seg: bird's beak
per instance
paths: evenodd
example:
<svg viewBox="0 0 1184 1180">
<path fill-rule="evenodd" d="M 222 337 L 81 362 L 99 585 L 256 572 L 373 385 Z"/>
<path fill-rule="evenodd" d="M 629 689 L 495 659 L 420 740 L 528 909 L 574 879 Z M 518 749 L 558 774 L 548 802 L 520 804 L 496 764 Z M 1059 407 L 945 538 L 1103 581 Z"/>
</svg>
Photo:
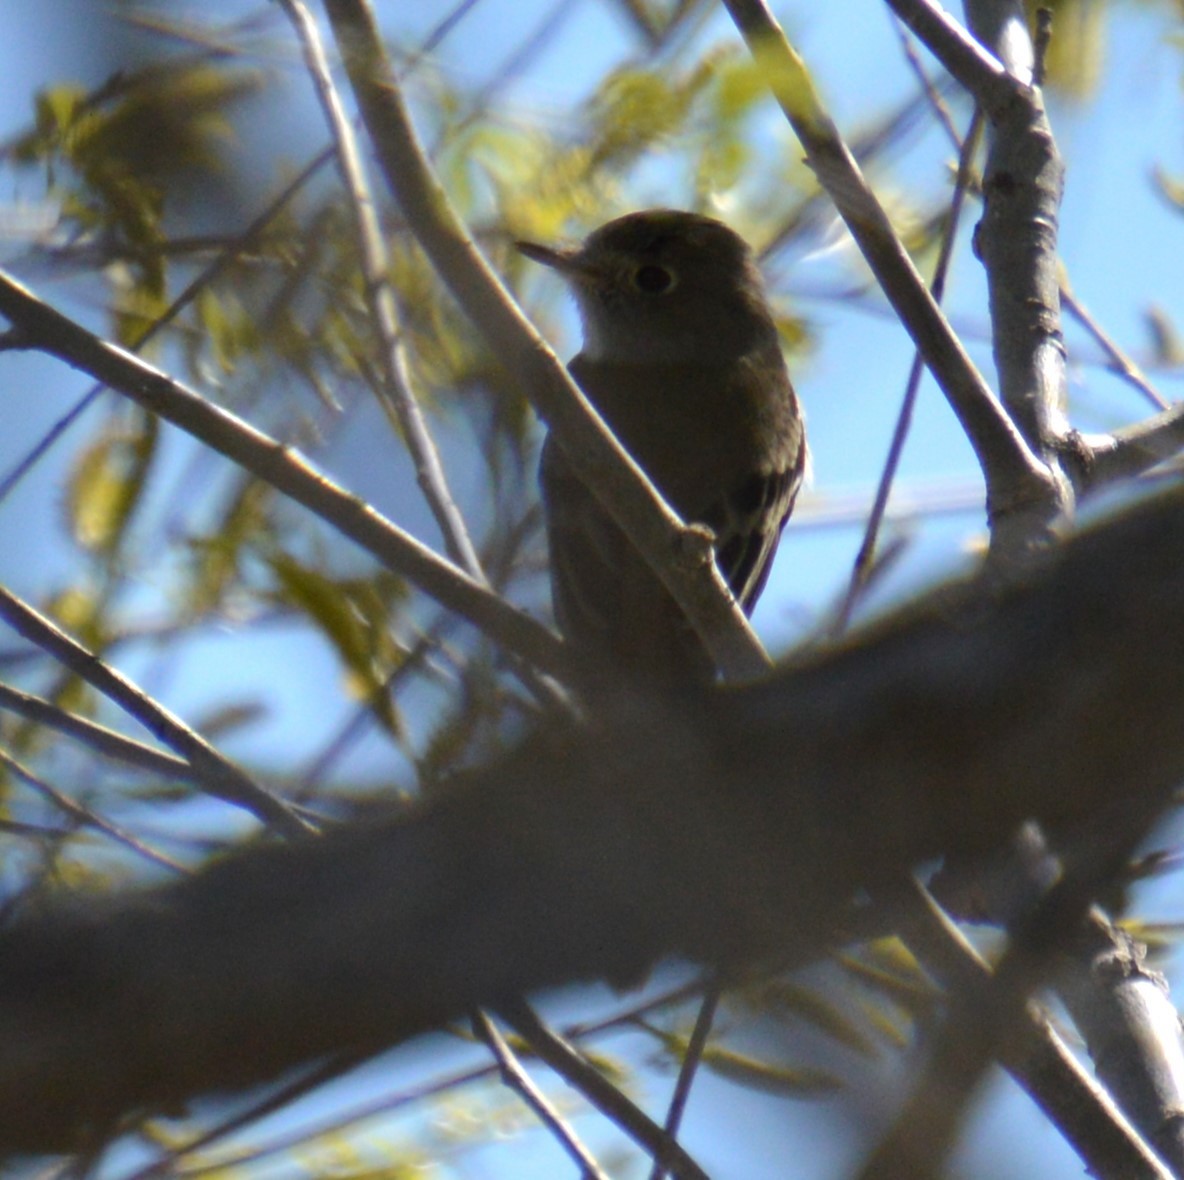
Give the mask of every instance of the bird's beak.
<svg viewBox="0 0 1184 1180">
<path fill-rule="evenodd" d="M 588 262 L 579 249 L 571 249 L 559 250 L 536 243 L 524 241 L 515 241 L 515 248 L 521 253 L 532 260 L 557 271 L 566 277 L 576 281 L 594 279 L 599 271 Z"/>
</svg>

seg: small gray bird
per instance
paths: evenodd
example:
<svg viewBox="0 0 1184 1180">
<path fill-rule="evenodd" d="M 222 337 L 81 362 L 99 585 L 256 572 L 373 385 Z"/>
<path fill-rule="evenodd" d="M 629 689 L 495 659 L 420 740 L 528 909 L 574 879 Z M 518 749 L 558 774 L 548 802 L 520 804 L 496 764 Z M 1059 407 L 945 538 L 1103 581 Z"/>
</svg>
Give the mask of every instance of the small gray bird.
<svg viewBox="0 0 1184 1180">
<path fill-rule="evenodd" d="M 562 273 L 575 294 L 583 322 L 584 348 L 569 364 L 571 374 L 622 443 L 685 521 L 709 526 L 715 536 L 716 562 L 741 607 L 750 614 L 761 591 L 807 467 L 807 449 L 801 411 L 787 372 L 759 269 L 745 240 L 719 221 L 689 212 L 658 209 L 629 214 L 600 227 L 578 249 L 560 250 L 519 242 L 523 254 Z M 556 620 L 584 672 L 604 678 L 627 675 L 670 686 L 713 678 L 715 671 L 706 650 L 668 591 L 569 464 L 560 444 L 549 435 L 543 448 L 540 476 L 550 550 L 552 593 Z"/>
</svg>

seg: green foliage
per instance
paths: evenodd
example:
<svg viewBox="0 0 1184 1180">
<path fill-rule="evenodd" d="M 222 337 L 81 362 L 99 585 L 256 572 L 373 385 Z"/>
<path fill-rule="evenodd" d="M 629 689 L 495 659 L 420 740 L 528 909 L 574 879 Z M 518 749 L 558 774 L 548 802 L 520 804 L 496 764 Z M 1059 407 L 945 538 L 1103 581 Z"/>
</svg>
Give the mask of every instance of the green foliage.
<svg viewBox="0 0 1184 1180">
<path fill-rule="evenodd" d="M 932 1014 L 937 995 L 933 984 L 924 973 L 907 947 L 898 938 L 885 938 L 863 945 L 857 954 L 846 954 L 837 957 L 836 961 L 862 986 L 880 995 L 905 1012 L 915 1016 L 927 1016 Z"/>
<path fill-rule="evenodd" d="M 1101 75 L 1106 47 L 1107 5 L 1096 0 L 1025 0 L 1031 26 L 1035 27 L 1036 12 L 1040 7 L 1050 11 L 1052 23 L 1052 35 L 1045 57 L 1046 83 L 1062 96 L 1080 102 L 1094 95 Z"/>
<path fill-rule="evenodd" d="M 258 89 L 259 77 L 253 73 L 206 64 L 153 67 L 114 79 L 91 95 L 69 84 L 43 90 L 36 98 L 34 128 L 15 142 L 10 156 L 17 165 L 38 165 L 43 169 L 51 194 L 58 200 L 64 224 L 79 236 L 101 241 L 102 261 L 122 261 L 131 267 L 136 277 L 128 294 L 129 309 L 118 338 L 127 343 L 136 337 L 138 315 L 150 320 L 160 313 L 165 290 L 165 196 L 172 184 L 221 171 L 223 150 L 231 136 L 230 110 Z"/>
<path fill-rule="evenodd" d="M 237 292 L 228 286 L 221 286 L 217 290 L 207 285 L 198 292 L 193 305 L 193 316 L 199 330 L 191 336 L 190 368 L 197 369 L 200 350 L 205 353 L 218 372 L 225 377 L 234 373 L 238 365 L 243 359 L 252 355 L 261 345 L 258 321 L 250 312 Z"/>
<path fill-rule="evenodd" d="M 755 1011 L 769 1013 L 784 1018 L 793 1018 L 804 1021 L 835 1041 L 865 1057 L 872 1058 L 879 1054 L 875 1044 L 851 1017 L 837 1004 L 822 996 L 817 990 L 803 986 L 787 978 L 770 978 L 740 992 L 739 998 Z"/>
<path fill-rule="evenodd" d="M 1172 318 L 1161 307 L 1151 306 L 1144 312 L 1148 330 L 1152 340 L 1153 356 L 1157 363 L 1166 366 L 1178 367 L 1184 364 L 1184 342 Z"/>
<path fill-rule="evenodd" d="M 753 145 L 747 133 L 751 116 L 757 104 L 765 95 L 764 82 L 751 56 L 734 46 L 717 51 L 705 59 L 702 68 L 709 77 L 697 123 L 697 139 L 694 163 L 693 188 L 700 201 L 729 192 L 743 184 L 753 165 Z"/>
<path fill-rule="evenodd" d="M 614 165 L 620 167 L 632 162 L 642 153 L 661 145 L 684 126 L 688 110 L 707 81 L 707 71 L 697 70 L 682 76 L 630 65 L 611 72 L 603 81 L 589 107 L 590 137 L 594 146 L 591 162 L 594 166 Z"/>
<path fill-rule="evenodd" d="M 104 429 L 93 439 L 76 460 L 68 483 L 64 504 L 69 532 L 83 549 L 110 558 L 117 552 L 137 505 L 141 500 L 158 441 L 159 423 L 155 417 L 136 408 L 110 420 Z"/>
<path fill-rule="evenodd" d="M 350 695 L 368 704 L 383 727 L 395 738 L 401 735 L 402 723 L 386 692 L 386 681 L 402 660 L 402 652 L 392 635 L 393 608 L 407 597 L 405 584 L 383 571 L 368 579 L 335 579 L 278 551 L 270 556 L 269 564 L 276 581 L 275 601 L 300 613 L 330 642 L 342 663 Z"/>
<path fill-rule="evenodd" d="M 245 576 L 247 560 L 259 542 L 271 529 L 269 506 L 274 497 L 272 489 L 252 478 L 244 475 L 236 477 L 233 489 L 215 516 L 213 526 L 203 535 L 193 535 L 188 539 L 189 561 L 184 586 L 182 617 L 194 620 L 216 611 Z"/>
<path fill-rule="evenodd" d="M 130 347 L 158 323 L 178 291 L 193 282 L 189 301 L 158 339 L 154 360 L 281 439 L 317 456 L 341 481 L 356 487 L 376 472 L 352 467 L 340 435 L 382 381 L 384 345 L 370 318 L 351 210 L 328 164 L 293 195 L 276 199 L 304 159 L 233 158 L 236 124 L 249 100 L 276 101 L 267 75 L 204 51 L 116 76 L 93 93 L 69 84 L 46 86 L 33 103 L 31 125 L 4 157 L 14 175 L 37 175 L 60 219 L 50 258 L 70 262 L 105 295 L 113 338 Z M 107 417 L 78 448 L 60 501 L 63 529 L 87 561 L 73 579 L 43 595 L 48 612 L 98 653 L 145 653 L 135 627 L 154 633 L 167 677 L 202 623 L 231 623 L 246 637 L 257 622 L 277 617 L 328 644 L 342 669 L 340 683 L 323 690 L 353 699 L 399 752 L 380 789 L 389 803 L 407 766 L 425 789 L 499 748 L 534 707 L 497 652 L 454 619 L 429 613 L 399 578 L 358 565 L 355 550 L 225 457 L 200 449 L 187 475 L 160 491 L 161 435 L 155 419 L 136 410 Z M 832 216 L 781 117 L 772 117 L 763 73 L 730 35 L 716 44 L 694 30 L 695 4 L 669 4 L 644 16 L 647 51 L 617 62 L 561 120 L 506 106 L 444 78 L 430 59 L 414 80 L 439 175 L 487 255 L 545 329 L 557 334 L 568 306 L 553 278 L 527 266 L 510 244 L 517 236 L 551 242 L 574 237 L 618 212 L 655 199 L 725 214 L 780 267 L 784 256 L 833 244 Z M 389 274 L 416 396 L 432 430 L 448 436 L 444 465 L 477 488 L 476 538 L 492 586 L 514 593 L 538 580 L 544 562 L 533 479 L 539 427 L 519 388 L 462 315 L 373 176 L 390 252 Z M 781 978 L 751 984 L 726 1000 L 733 1025 L 808 1027 L 864 1063 L 910 1043 L 917 1022 L 932 1019 L 938 994 L 901 943 L 886 939 L 838 959 L 843 987 L 827 993 Z M 867 138 L 860 162 L 871 171 L 911 252 L 925 266 L 944 227 L 945 177 L 927 194 L 887 170 L 904 115 L 893 112 Z M 702 1065 L 745 1086 L 795 1098 L 826 1096 L 842 1084 L 837 1073 L 735 1048 L 732 1027 L 712 1034 Z M 1052 84 L 1078 99 L 1092 93 L 1105 46 L 1104 5 L 1058 0 L 1049 63 Z M 314 1174 L 413 1174 L 421 1162 L 410 1152 L 370 1157 L 329 1133 L 309 1148 L 304 1162 Z M 225 690 L 195 723 L 214 741 L 233 735 L 243 750 L 271 702 Z M 100 779 L 100 803 L 193 800 L 188 784 Z M 410 466 L 404 439 L 374 414 L 383 435 L 366 457 L 402 477 Z M 808 350 L 814 325 L 776 291 L 782 340 L 795 353 Z M 99 705 L 75 677 L 56 674 L 44 695 L 89 716 Z M 1167 312 L 1148 312 L 1159 360 L 1175 364 L 1183 351 Z M 5 734 L 14 750 L 40 756 L 54 744 L 44 729 L 24 725 Z M 250 193 L 247 209 L 188 208 L 193 191 Z M 684 1060 L 688 1037 L 644 1023 L 665 1062 Z M 587 1055 L 618 1087 L 636 1086 L 632 1067 L 592 1047 Z M 1160 173 L 1164 199 L 1184 208 L 1184 184 Z M 393 505 L 398 524 L 422 519 L 422 506 Z M 311 155 L 325 144 L 320 124 L 299 149 Z M 169 526 L 142 537 L 151 507 Z M 804 102 L 811 77 L 805 69 L 795 83 Z M 286 72 L 294 58 L 287 42 L 277 59 Z M 19 796 L 3 775 L 3 804 Z M 269 115 L 279 126 L 288 113 L 276 102 Z M 471 1125 L 467 1143 L 484 1137 L 488 1127 Z M 218 1162 L 191 1152 L 184 1164 Z M 861 262 L 847 268 L 866 287 Z"/>
<path fill-rule="evenodd" d="M 822 1097 L 843 1089 L 843 1081 L 831 1072 L 811 1067 L 778 1065 L 717 1046 L 708 1046 L 703 1055 L 703 1063 L 711 1072 L 749 1088 L 778 1096 L 800 1099 Z"/>
</svg>

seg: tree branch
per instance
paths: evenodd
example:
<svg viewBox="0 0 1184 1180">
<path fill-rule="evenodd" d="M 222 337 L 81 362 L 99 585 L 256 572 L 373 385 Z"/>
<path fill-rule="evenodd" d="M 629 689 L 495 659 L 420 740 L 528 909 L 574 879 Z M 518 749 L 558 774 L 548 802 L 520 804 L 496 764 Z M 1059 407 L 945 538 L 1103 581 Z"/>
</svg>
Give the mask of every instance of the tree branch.
<svg viewBox="0 0 1184 1180">
<path fill-rule="evenodd" d="M 527 1005 L 514 1001 L 501 1005 L 499 1013 L 547 1064 L 579 1090 L 587 1099 L 680 1180 L 708 1180 L 707 1175 L 669 1133 L 651 1119 L 624 1094 L 619 1086 L 610 1081 L 563 1038 L 544 1025 Z"/>
<path fill-rule="evenodd" d="M 375 334 L 378 340 L 381 368 L 380 394 L 383 406 L 398 423 L 415 465 L 419 485 L 440 529 L 451 560 L 478 582 L 486 582 L 481 564 L 460 511 L 452 497 L 437 448 L 412 391 L 406 352 L 400 333 L 393 290 L 389 280 L 389 264 L 381 228 L 355 137 L 336 89 L 314 18 L 300 0 L 282 0 L 282 5 L 294 27 L 334 142 L 339 172 L 354 219 L 362 278 Z"/>
<path fill-rule="evenodd" d="M 1173 1006 L 1163 976 L 1147 967 L 1144 948 L 1096 912 L 1081 926 L 1069 967 L 1058 982 L 1058 991 L 1084 1040 L 1099 1077 L 1177 1176 L 1184 1173 L 1184 1121 L 1181 1117 L 1180 1077 L 1184 1076 L 1184 1051 L 1179 1014 Z"/>
<path fill-rule="evenodd" d="M 70 712 L 51 702 L 0 683 L 0 710 L 10 711 L 38 724 L 75 738 L 96 753 L 148 772 L 178 781 L 192 781 L 195 777 L 194 769 L 188 761 L 127 737 L 79 715 Z"/>
<path fill-rule="evenodd" d="M 126 1111 L 177 1104 L 195 1093 L 241 1087 L 330 1052 L 362 1052 L 397 1042 L 470 1010 L 561 983 L 598 978 L 624 987 L 672 954 L 710 965 L 756 960 L 787 967 L 827 953 L 855 895 L 876 890 L 919 861 L 995 848 L 1029 817 L 1069 843 L 1080 830 L 1130 832 L 1129 818 L 1166 806 L 1184 771 L 1184 490 L 1175 488 L 1070 541 L 1010 590 L 971 584 L 945 589 L 844 645 L 753 684 L 678 703 L 632 698 L 596 727 L 557 728 L 404 815 L 284 845 L 257 846 L 164 889 L 55 903 L 22 915 L 0 937 L 0 1151 L 66 1149 L 108 1131 Z"/>
<path fill-rule="evenodd" d="M 187 871 L 183 865 L 148 845 L 118 824 L 113 823 L 59 790 L 0 748 L 0 765 L 54 805 L 76 824 L 96 830 L 135 854 L 156 866 L 180 873 Z"/>
<path fill-rule="evenodd" d="M 1053 1029 L 1046 1014 L 1032 1000 L 1015 1012 L 1014 1026 L 992 1046 L 1002 1064 L 1023 1087 L 1080 1156 L 1092 1176 L 1123 1176 L 1132 1180 L 1170 1180 L 1171 1175 L 1116 1106 L 1112 1098 L 1085 1069 Z M 959 1030 L 951 1016 L 939 1045 L 911 1099 L 860 1172 L 861 1180 L 930 1176 L 942 1153 L 935 1148 L 952 1115 L 960 1113 L 966 1097 L 966 1077 L 949 1070 L 948 1037 Z M 982 1013 L 992 1010 L 992 970 L 923 886 L 913 880 L 904 898 L 892 898 L 895 904 L 904 903 L 905 925 L 901 932 L 908 945 L 924 957 L 925 965 L 955 998 L 961 1009 L 975 1008 L 967 1024 L 976 1033 Z M 937 1053 L 948 1050 L 939 1066 Z"/>
<path fill-rule="evenodd" d="M 473 1033 L 489 1047 L 497 1062 L 499 1073 L 505 1084 L 519 1095 L 524 1103 L 533 1111 L 580 1170 L 581 1180 L 610 1180 L 588 1149 L 529 1075 L 490 1017 L 483 1012 L 477 1012 L 472 1019 Z"/>
<path fill-rule="evenodd" d="M 1050 465 L 1058 464 L 1057 443 L 1067 435 L 1065 357 L 1060 310 L 1060 271 L 1057 251 L 1059 210 L 1065 170 L 1033 74 L 1034 53 L 1022 4 L 1014 0 L 969 0 L 966 7 L 971 28 L 982 44 L 1001 57 L 1016 83 L 1006 101 L 998 101 L 996 74 L 980 71 L 980 81 L 971 88 L 989 122 L 988 153 L 983 179 L 984 212 L 974 239 L 988 278 L 994 354 L 1003 401 L 1028 442 Z"/>
<path fill-rule="evenodd" d="M 0 271 L 0 313 L 21 329 L 25 347 L 36 347 L 85 372 L 159 416 L 171 422 L 315 513 L 332 527 L 361 546 L 392 572 L 404 577 L 511 651 L 547 672 L 563 672 L 562 646 L 553 634 L 329 480 L 300 455 L 140 359 L 100 339 L 42 301 L 6 273 Z"/>
<path fill-rule="evenodd" d="M 1080 452 L 1083 462 L 1079 477 L 1085 490 L 1100 489 L 1122 478 L 1140 474 L 1159 464 L 1177 456 L 1184 445 L 1184 402 L 1178 404 L 1139 423 L 1115 431 L 1109 437 L 1081 439 L 1079 445 L 1070 439 L 1070 453 Z"/>
<path fill-rule="evenodd" d="M 289 837 L 307 833 L 309 826 L 282 800 L 258 784 L 188 726 L 126 678 L 8 590 L 0 587 L 0 617 L 21 635 L 124 709 L 161 741 L 189 761 L 195 780 L 207 793 L 242 808 Z"/>
<path fill-rule="evenodd" d="M 825 187 L 883 290 L 937 380 L 973 447 L 985 477 L 993 551 L 1004 556 L 1027 551 L 1035 541 L 1047 538 L 1049 525 L 1067 503 L 1068 487 L 1032 452 L 971 361 L 928 290 L 814 89 L 805 67 L 762 0 L 724 0 L 727 8 L 757 62 L 765 69 L 769 86 L 802 144 L 820 183 Z M 1014 84 L 1003 74 L 1003 86 Z M 905 19 L 899 4 L 892 7 Z"/>
<path fill-rule="evenodd" d="M 545 342 L 510 297 L 465 230 L 422 149 L 369 8 L 363 0 L 326 0 L 325 6 L 385 178 L 413 233 L 450 291 L 500 359 L 516 375 L 524 393 L 544 421 L 564 443 L 564 450 L 579 475 L 623 528 L 681 606 L 727 678 L 744 679 L 767 671 L 769 659 L 717 570 L 701 529 L 687 528 L 669 508 L 644 473 L 620 445 Z"/>
</svg>

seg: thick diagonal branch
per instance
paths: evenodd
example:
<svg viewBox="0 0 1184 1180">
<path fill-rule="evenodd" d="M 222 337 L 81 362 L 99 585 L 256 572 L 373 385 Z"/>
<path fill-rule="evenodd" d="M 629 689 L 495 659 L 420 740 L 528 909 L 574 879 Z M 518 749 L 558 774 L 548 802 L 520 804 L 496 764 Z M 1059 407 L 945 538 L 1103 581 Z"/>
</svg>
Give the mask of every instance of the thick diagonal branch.
<svg viewBox="0 0 1184 1180">
<path fill-rule="evenodd" d="M 669 955 L 714 964 L 765 959 L 779 965 L 808 961 L 832 946 L 853 896 L 896 880 L 903 868 L 942 853 L 964 854 L 998 845 L 1026 817 L 1067 838 L 1082 825 L 1104 831 L 1104 817 L 1166 805 L 1184 769 L 1184 491 L 1177 489 L 1070 543 L 1025 585 L 1001 593 L 972 586 L 942 592 L 844 647 L 740 690 L 714 690 L 697 701 L 622 700 L 618 717 L 538 736 L 510 757 L 406 815 L 282 846 L 257 847 L 166 889 L 64 904 L 24 915 L 0 935 L 0 1151 L 74 1147 L 130 1111 L 174 1104 L 195 1093 L 243 1086 L 336 1050 L 368 1051 L 397 1042 L 475 1007 L 562 983 L 595 978 L 628 985 Z"/>
</svg>

